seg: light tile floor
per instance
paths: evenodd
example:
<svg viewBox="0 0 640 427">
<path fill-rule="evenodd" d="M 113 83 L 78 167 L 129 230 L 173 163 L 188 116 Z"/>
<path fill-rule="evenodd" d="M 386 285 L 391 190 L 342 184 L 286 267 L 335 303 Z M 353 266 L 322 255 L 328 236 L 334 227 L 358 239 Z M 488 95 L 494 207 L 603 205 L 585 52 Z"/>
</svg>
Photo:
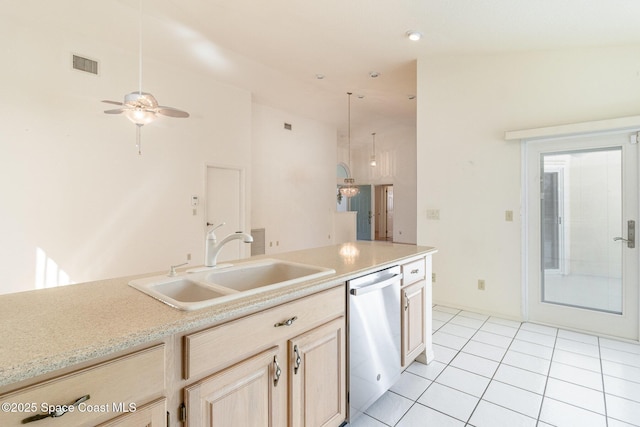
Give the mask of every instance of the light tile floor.
<svg viewBox="0 0 640 427">
<path fill-rule="evenodd" d="M 434 305 L 433 318 L 435 360 L 428 365 L 415 362 L 408 367 L 397 384 L 369 408 L 351 427 L 418 426 L 441 427 L 457 426 L 490 427 L 549 427 L 619 427 L 640 426 L 640 345 L 529 323 L 522 323 Z"/>
</svg>

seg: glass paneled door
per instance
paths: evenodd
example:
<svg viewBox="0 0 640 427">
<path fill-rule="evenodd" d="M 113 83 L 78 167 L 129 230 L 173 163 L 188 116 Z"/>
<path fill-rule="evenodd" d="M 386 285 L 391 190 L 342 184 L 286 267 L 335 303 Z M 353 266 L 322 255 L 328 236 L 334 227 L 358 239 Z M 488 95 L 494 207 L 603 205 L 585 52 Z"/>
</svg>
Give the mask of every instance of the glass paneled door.
<svg viewBox="0 0 640 427">
<path fill-rule="evenodd" d="M 630 143 L 629 135 L 610 135 L 594 137 L 527 143 L 528 216 L 528 308 L 530 320 L 593 332 L 638 340 L 638 252 L 635 246 L 638 203 L 637 145 Z"/>
</svg>

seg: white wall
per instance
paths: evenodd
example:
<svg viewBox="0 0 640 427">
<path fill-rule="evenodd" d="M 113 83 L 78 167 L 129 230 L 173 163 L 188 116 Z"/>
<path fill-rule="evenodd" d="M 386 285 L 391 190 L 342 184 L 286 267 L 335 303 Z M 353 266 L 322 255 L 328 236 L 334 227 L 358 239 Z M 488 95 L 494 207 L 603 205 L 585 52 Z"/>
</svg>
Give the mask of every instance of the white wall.
<svg viewBox="0 0 640 427">
<path fill-rule="evenodd" d="M 434 258 L 434 302 L 469 308 L 519 318 L 521 311 L 521 274 L 520 169 L 521 155 L 519 143 L 504 141 L 504 131 L 634 115 L 640 112 L 640 46 L 570 50 L 493 55 L 426 57 L 418 60 L 417 173 L 417 244 L 437 246 L 440 251 Z M 440 209 L 440 220 L 426 220 L 427 209 Z M 505 222 L 505 210 L 514 210 L 514 222 Z M 486 280 L 486 291 L 477 291 L 477 279 Z"/>
<path fill-rule="evenodd" d="M 101 99 L 121 100 L 124 94 L 137 89 L 137 52 L 130 53 L 86 34 L 75 34 L 72 29 L 53 31 L 37 21 L 26 27 L 0 15 L 0 49 L 3 53 L 3 65 L 0 69 L 0 228 L 0 269 L 3 273 L 0 293 L 33 289 L 38 284 L 69 280 L 75 282 L 168 269 L 168 265 L 183 262 L 188 252 L 193 255 L 193 264 L 202 264 L 204 237 L 202 204 L 196 216 L 192 215 L 190 195 L 204 196 L 204 164 L 210 163 L 235 165 L 249 169 L 251 154 L 251 93 L 217 83 L 206 75 L 191 71 L 164 58 L 145 57 L 144 89 L 154 94 L 161 104 L 185 109 L 192 114 L 188 119 L 160 119 L 142 129 L 143 155 L 138 157 L 135 148 L 135 126 L 124 117 L 102 114 L 110 105 L 99 103 Z M 100 60 L 100 76 L 87 75 L 71 69 L 71 52 L 84 54 Z M 329 172 L 335 172 L 335 157 Z M 250 217 L 248 200 L 246 219 Z"/>
<path fill-rule="evenodd" d="M 333 216 L 336 209 L 335 183 L 336 179 L 336 129 L 322 123 L 259 104 L 254 103 L 252 122 L 252 224 L 252 228 L 265 228 L 265 248 L 267 254 L 327 245 L 333 243 Z M 284 123 L 292 124 L 292 130 L 284 130 Z"/>
</svg>

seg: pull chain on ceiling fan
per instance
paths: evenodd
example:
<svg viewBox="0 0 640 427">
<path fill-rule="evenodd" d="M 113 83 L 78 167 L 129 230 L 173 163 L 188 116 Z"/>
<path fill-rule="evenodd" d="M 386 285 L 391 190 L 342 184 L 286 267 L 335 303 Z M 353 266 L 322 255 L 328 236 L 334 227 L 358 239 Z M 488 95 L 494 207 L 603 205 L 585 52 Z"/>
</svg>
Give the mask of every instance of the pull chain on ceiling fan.
<svg viewBox="0 0 640 427">
<path fill-rule="evenodd" d="M 162 115 L 177 118 L 185 118 L 189 117 L 189 113 L 172 107 L 160 106 L 155 98 L 152 94 L 142 91 L 142 0 L 139 0 L 139 86 L 138 90 L 125 95 L 123 102 L 104 100 L 101 102 L 122 106 L 120 108 L 103 111 L 107 114 L 120 114 L 124 113 L 127 118 L 136 125 L 136 145 L 138 149 L 138 154 L 141 154 L 141 145 L 140 130 L 143 125 L 150 123 L 156 119 L 157 115 Z"/>
</svg>

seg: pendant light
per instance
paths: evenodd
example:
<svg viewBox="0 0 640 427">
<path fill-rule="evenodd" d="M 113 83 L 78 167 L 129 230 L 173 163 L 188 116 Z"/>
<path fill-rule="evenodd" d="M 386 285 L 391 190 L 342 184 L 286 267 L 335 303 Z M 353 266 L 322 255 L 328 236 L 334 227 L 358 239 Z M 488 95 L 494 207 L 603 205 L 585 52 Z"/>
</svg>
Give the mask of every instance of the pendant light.
<svg viewBox="0 0 640 427">
<path fill-rule="evenodd" d="M 355 184 L 354 178 L 349 177 L 344 179 L 344 185 L 340 187 L 339 191 L 342 196 L 349 198 L 353 197 L 359 193 L 359 188 Z M 347 92 L 348 96 L 348 166 L 351 171 L 351 107 L 351 92 Z"/>
<path fill-rule="evenodd" d="M 370 166 L 375 167 L 377 164 L 376 160 L 375 147 L 375 138 L 376 132 L 372 133 L 373 141 L 373 153 L 370 160 Z"/>
</svg>

